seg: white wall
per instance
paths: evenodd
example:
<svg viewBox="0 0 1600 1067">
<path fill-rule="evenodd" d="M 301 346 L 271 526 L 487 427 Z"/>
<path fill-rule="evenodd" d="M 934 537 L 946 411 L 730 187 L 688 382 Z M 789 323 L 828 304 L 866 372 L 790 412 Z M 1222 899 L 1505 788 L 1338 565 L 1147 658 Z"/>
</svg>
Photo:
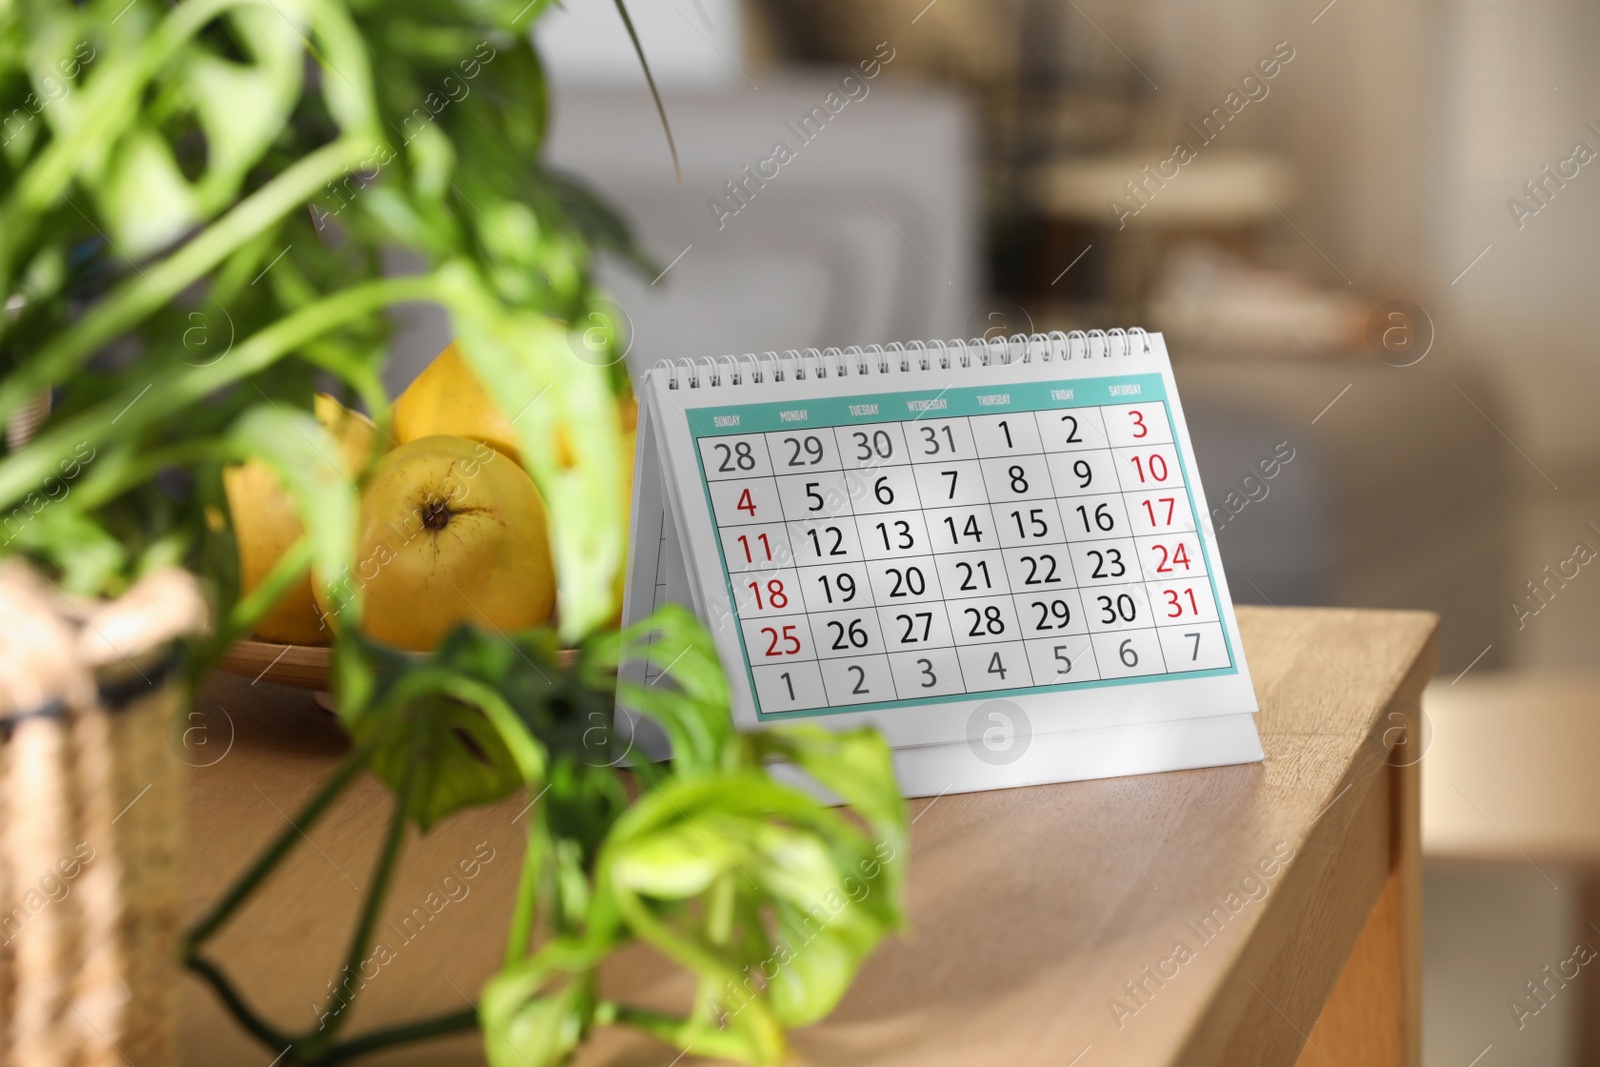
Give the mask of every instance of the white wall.
<svg viewBox="0 0 1600 1067">
<path fill-rule="evenodd" d="M 705 88 L 729 86 L 743 79 L 743 9 L 737 0 L 627 0 L 627 7 L 658 86 Z M 556 86 L 626 86 L 645 90 L 646 82 L 614 0 L 562 0 L 535 23 L 535 40 Z"/>
<path fill-rule="evenodd" d="M 1600 135 L 1584 126 L 1591 121 L 1600 127 L 1600 71 L 1593 59 L 1600 40 L 1600 8 L 1587 0 L 1475 0 L 1476 6 L 1452 3 L 1441 10 L 1445 57 L 1439 106 L 1441 149 L 1432 161 L 1438 195 L 1428 203 L 1434 269 L 1446 294 L 1447 321 L 1492 358 L 1513 403 L 1518 425 L 1511 435 L 1530 454 L 1557 460 L 1600 450 L 1600 300 L 1600 158 L 1587 166 L 1520 230 L 1505 203 L 1544 167 L 1566 157 L 1578 139 L 1600 153 Z M 1493 249 L 1453 287 L 1449 282 L 1488 244 Z"/>
</svg>

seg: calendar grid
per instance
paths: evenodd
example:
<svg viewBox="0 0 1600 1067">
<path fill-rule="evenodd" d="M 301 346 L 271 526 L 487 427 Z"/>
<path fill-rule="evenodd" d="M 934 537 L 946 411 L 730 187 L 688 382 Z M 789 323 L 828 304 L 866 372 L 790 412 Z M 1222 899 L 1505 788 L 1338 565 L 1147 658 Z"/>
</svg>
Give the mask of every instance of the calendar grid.
<svg viewBox="0 0 1600 1067">
<path fill-rule="evenodd" d="M 1179 447 L 1159 375 L 1043 384 L 1033 398 L 990 415 L 981 413 L 983 389 L 967 389 L 961 414 L 926 407 L 909 417 L 850 422 L 803 402 L 788 409 L 801 415 L 794 429 L 773 429 L 759 419 L 786 406 L 772 403 L 690 411 L 701 476 L 758 716 L 779 718 L 1235 673 L 1238 663 L 1222 626 L 1209 549 L 1198 533 L 1188 464 Z M 914 411 L 915 396 L 888 394 L 856 409 Z M 1101 382 L 1109 395 L 1076 398 Z"/>
</svg>

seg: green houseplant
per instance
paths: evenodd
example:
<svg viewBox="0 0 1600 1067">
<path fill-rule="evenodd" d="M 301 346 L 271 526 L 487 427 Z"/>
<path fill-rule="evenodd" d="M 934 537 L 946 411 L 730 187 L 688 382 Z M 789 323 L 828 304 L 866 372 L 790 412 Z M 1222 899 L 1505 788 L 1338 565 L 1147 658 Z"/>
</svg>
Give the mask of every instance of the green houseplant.
<svg viewBox="0 0 1600 1067">
<path fill-rule="evenodd" d="M 286 1063 L 333 1064 L 385 1046 L 481 1025 L 495 1065 L 561 1063 L 594 1025 L 631 1025 L 702 1053 L 767 1064 L 784 1056 L 786 1029 L 824 1016 L 875 944 L 899 923 L 907 826 L 883 741 L 874 734 L 797 729 L 745 737 L 731 729 L 728 689 L 708 637 L 690 616 L 669 611 L 625 633 L 606 630 L 624 549 L 617 485 L 623 461 L 615 395 L 628 385 L 589 270 L 600 249 L 646 263 L 619 220 L 581 186 L 539 163 L 548 117 L 548 88 L 527 31 L 548 0 L 89 0 L 0 1 L 0 414 L 12 432 L 0 465 L 0 554 L 22 556 L 67 593 L 114 596 L 140 575 L 177 563 L 201 574 L 213 599 L 213 631 L 190 650 L 189 677 L 197 678 L 308 570 L 329 587 L 342 621 L 332 655 L 340 719 L 353 740 L 349 759 L 293 822 L 308 828 L 358 774 L 371 771 L 395 792 L 395 809 L 321 1027 L 289 1033 L 251 1008 L 248 975 L 206 955 L 206 945 L 296 844 L 286 832 L 185 935 L 184 958 L 238 1020 Z M 337 446 L 306 409 L 319 384 L 365 407 L 386 439 L 391 407 L 381 383 L 388 307 L 422 300 L 444 306 L 475 372 L 495 396 L 545 396 L 516 419 L 525 465 L 550 506 L 560 628 L 507 635 L 459 629 L 424 660 L 402 655 L 362 636 L 359 584 L 336 581 L 351 566 L 358 486 L 329 461 Z M 522 788 L 536 798 L 503 968 L 482 990 L 475 1010 L 354 1036 L 342 1028 L 408 821 L 425 830 L 457 808 L 499 800 Z M 297 505 L 307 532 L 250 594 L 241 596 L 220 476 L 223 465 L 252 457 L 270 464 Z M 645 941 L 696 974 L 698 996 L 676 1016 L 607 1001 L 595 979 L 600 960 L 628 941 Z M 636 766 L 630 803 L 611 720 L 614 698 L 656 720 L 674 743 L 671 764 Z M 767 775 L 769 760 L 790 762 L 852 807 L 850 818 Z M 656 655 L 672 684 L 642 688 L 617 680 L 623 662 Z M 380 253 L 398 246 L 421 256 L 420 273 L 386 277 Z M 561 433 L 583 444 L 569 453 L 548 446 Z"/>
</svg>

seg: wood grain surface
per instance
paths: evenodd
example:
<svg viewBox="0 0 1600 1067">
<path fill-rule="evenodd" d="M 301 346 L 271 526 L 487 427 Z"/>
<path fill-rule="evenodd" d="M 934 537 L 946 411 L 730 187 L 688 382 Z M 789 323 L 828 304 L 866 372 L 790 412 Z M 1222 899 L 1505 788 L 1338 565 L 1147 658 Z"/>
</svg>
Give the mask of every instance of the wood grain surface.
<svg viewBox="0 0 1600 1067">
<path fill-rule="evenodd" d="M 220 670 L 248 679 L 253 683 L 265 682 L 302 689 L 325 690 L 330 689 L 331 648 L 325 646 L 291 645 L 244 639 L 233 644 L 223 655 L 219 663 Z"/>
<path fill-rule="evenodd" d="M 1351 1028 L 1336 1009 L 1351 988 L 1405 999 L 1414 971 L 1414 896 L 1405 859 L 1415 842 L 1414 768 L 1395 767 L 1396 703 L 1414 705 L 1434 667 L 1435 617 L 1418 613 L 1240 607 L 1240 624 L 1261 707 L 1262 764 L 962 795 L 914 802 L 909 934 L 883 946 L 829 1020 L 795 1034 L 797 1063 L 906 1067 L 1295 1064 L 1309 1034 L 1334 1035 Z M 490 808 L 458 814 L 409 846 L 379 928 L 395 954 L 363 991 L 347 1030 L 464 1008 L 497 962 L 516 874 L 523 796 Z M 334 725 L 304 693 L 219 674 L 205 683 L 196 704 L 213 744 L 191 773 L 187 904 L 196 914 L 286 821 L 345 749 Z M 312 832 L 263 893 L 218 936 L 211 951 L 255 1004 L 288 1027 L 315 1027 L 312 1002 L 335 975 L 391 804 L 379 785 L 364 778 Z M 269 1064 L 275 1054 L 235 1032 L 206 989 L 190 979 L 184 989 L 183 1045 L 186 1064 Z M 682 1008 L 693 987 L 663 961 L 639 950 L 612 960 L 603 978 L 609 994 L 639 1004 Z M 577 1060 L 585 1067 L 685 1067 L 701 1061 L 629 1032 L 599 1031 Z M 1414 1062 L 1414 995 L 1380 1034 L 1373 1059 L 1336 1059 L 1337 1066 Z M 361 1062 L 380 1064 L 481 1063 L 471 1035 Z M 431 915 L 424 903 L 447 889 L 457 897 Z M 493 851 L 466 881 L 456 864 Z M 1387 884 L 1395 901 L 1373 912 Z M 1341 992 L 1319 1023 L 1337 981 Z"/>
</svg>

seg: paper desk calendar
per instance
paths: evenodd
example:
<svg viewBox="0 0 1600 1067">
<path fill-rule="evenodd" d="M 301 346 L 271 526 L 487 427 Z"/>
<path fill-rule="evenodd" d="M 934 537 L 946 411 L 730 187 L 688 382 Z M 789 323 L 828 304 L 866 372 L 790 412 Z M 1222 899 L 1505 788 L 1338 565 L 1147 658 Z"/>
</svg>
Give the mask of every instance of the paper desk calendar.
<svg viewBox="0 0 1600 1067">
<path fill-rule="evenodd" d="M 1208 514 L 1164 341 L 1160 334 L 1118 330 L 680 361 L 650 370 L 642 386 L 632 534 L 624 617 L 633 622 L 669 601 L 693 607 L 712 633 L 731 683 L 735 721 L 742 730 L 792 722 L 877 727 L 894 747 L 901 790 L 917 795 L 1256 761 L 1263 757 L 1253 718 L 1257 706 L 1214 538 L 1195 517 Z"/>
</svg>

